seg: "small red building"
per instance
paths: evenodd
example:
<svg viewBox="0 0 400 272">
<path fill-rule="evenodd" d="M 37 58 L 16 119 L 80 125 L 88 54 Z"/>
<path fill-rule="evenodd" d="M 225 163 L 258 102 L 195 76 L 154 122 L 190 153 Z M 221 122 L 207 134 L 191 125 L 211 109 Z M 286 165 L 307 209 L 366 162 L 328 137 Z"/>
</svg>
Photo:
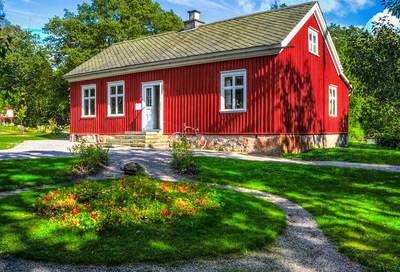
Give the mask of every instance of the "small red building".
<svg viewBox="0 0 400 272">
<path fill-rule="evenodd" d="M 295 151 L 313 147 L 328 147 L 347 144 L 348 97 L 350 85 L 344 73 L 318 2 L 312 2 L 271 11 L 262 12 L 209 24 L 201 23 L 199 11 L 191 11 L 184 30 L 146 37 L 114 44 L 64 76 L 70 82 L 71 98 L 71 134 L 74 139 L 84 138 L 104 142 L 119 138 L 126 139 L 126 135 L 143 134 L 157 132 L 165 137 L 181 132 L 189 133 L 196 147 L 261 152 L 272 152 L 278 150 Z"/>
</svg>

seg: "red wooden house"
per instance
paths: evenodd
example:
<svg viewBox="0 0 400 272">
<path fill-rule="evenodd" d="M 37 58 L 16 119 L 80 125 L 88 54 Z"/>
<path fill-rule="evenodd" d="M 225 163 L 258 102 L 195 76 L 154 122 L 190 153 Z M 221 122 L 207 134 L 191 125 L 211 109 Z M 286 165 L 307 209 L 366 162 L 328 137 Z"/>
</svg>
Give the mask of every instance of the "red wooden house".
<svg viewBox="0 0 400 272">
<path fill-rule="evenodd" d="M 103 142 L 119 140 L 129 144 L 140 135 L 142 144 L 146 144 L 146 137 L 157 135 L 168 137 L 178 132 L 187 132 L 196 147 L 246 151 L 269 152 L 280 150 L 295 151 L 312 147 L 327 147 L 347 144 L 348 97 L 350 85 L 344 73 L 318 2 L 312 2 L 276 10 L 263 12 L 208 24 L 201 23 L 198 11 L 191 11 L 184 30 L 156 35 L 114 44 L 67 74 L 65 78 L 70 82 L 71 102 L 71 134 L 74 139 L 83 139 Z"/>
</svg>

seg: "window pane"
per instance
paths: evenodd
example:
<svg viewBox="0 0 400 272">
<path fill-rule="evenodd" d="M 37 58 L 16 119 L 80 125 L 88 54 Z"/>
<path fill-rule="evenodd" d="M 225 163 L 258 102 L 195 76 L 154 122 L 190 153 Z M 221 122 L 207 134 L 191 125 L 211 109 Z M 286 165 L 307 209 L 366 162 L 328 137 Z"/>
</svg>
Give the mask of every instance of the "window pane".
<svg viewBox="0 0 400 272">
<path fill-rule="evenodd" d="M 123 94 L 123 85 L 118 85 L 118 94 Z"/>
<path fill-rule="evenodd" d="M 244 90 L 242 89 L 236 89 L 235 94 L 235 108 L 238 109 L 244 109 Z"/>
<path fill-rule="evenodd" d="M 117 114 L 116 113 L 116 98 L 114 97 L 110 99 L 110 113 L 113 115 Z"/>
<path fill-rule="evenodd" d="M 122 114 L 124 113 L 123 110 L 123 98 L 124 97 L 120 96 L 118 98 L 118 114 Z"/>
<path fill-rule="evenodd" d="M 90 115 L 95 115 L 95 99 L 90 99 Z"/>
<path fill-rule="evenodd" d="M 231 89 L 227 89 L 229 90 L 224 90 L 225 109 L 233 109 L 233 99 L 232 92 L 233 90 Z"/>
<path fill-rule="evenodd" d="M 88 116 L 89 114 L 89 101 L 85 99 L 84 102 L 84 116 Z"/>
<path fill-rule="evenodd" d="M 243 76 L 236 76 L 235 81 L 235 85 L 238 86 L 243 86 L 244 84 L 244 80 Z"/>
<path fill-rule="evenodd" d="M 84 97 L 88 97 L 89 95 L 89 90 L 88 89 L 84 89 Z"/>
<path fill-rule="evenodd" d="M 233 78 L 231 77 L 225 77 L 224 80 L 224 85 L 225 87 L 229 87 L 233 86 Z"/>
<path fill-rule="evenodd" d="M 90 96 L 93 97 L 95 96 L 95 89 L 90 89 Z"/>
<path fill-rule="evenodd" d="M 147 88 L 146 91 L 146 105 L 147 107 L 151 107 L 152 105 L 152 88 Z"/>
<path fill-rule="evenodd" d="M 114 86 L 113 85 L 110 89 L 110 93 L 111 95 L 115 95 L 116 93 L 116 87 Z"/>
</svg>

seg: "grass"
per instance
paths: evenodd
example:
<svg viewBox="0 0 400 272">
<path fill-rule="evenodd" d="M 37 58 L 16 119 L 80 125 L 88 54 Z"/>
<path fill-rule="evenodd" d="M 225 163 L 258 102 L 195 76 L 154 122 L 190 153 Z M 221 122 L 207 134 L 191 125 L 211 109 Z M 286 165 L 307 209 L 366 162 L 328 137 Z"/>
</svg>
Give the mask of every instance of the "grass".
<svg viewBox="0 0 400 272">
<path fill-rule="evenodd" d="M 396 165 L 400 165 L 400 150 L 381 147 L 374 145 L 366 144 L 352 143 L 347 147 L 341 147 L 326 149 L 315 149 L 308 151 L 304 153 L 296 154 L 287 154 L 283 155 L 287 158 L 292 159 L 312 160 L 319 161 L 340 161 L 353 162 L 364 163 L 379 164 Z"/>
<path fill-rule="evenodd" d="M 71 180 L 71 172 L 70 168 L 75 159 L 70 157 L 66 157 L 62 158 L 41 158 L 35 159 L 13 160 L 8 160 L 0 161 L 0 191 L 5 191 L 28 187 L 36 186 L 44 184 L 50 184 L 64 182 Z"/>
<path fill-rule="evenodd" d="M 210 209 L 191 217 L 187 216 L 173 223 L 151 222 L 143 222 L 128 226 L 121 225 L 99 232 L 84 232 L 37 216 L 33 208 L 36 199 L 48 190 L 26 192 L 12 196 L 0 198 L 0 255 L 7 254 L 30 259 L 50 261 L 60 263 L 85 264 L 101 264 L 112 265 L 124 263 L 147 262 L 171 262 L 201 257 L 208 258 L 242 253 L 263 248 L 272 243 L 282 231 L 285 225 L 285 217 L 282 211 L 270 203 L 258 198 L 236 192 L 216 190 L 220 196 L 219 201 L 224 204 L 221 208 Z"/>
<path fill-rule="evenodd" d="M 339 168 L 245 161 L 202 157 L 197 159 L 200 165 L 200 172 L 198 179 L 203 182 L 228 184 L 250 188 L 281 195 L 299 204 L 313 214 L 322 230 L 338 247 L 341 252 L 375 271 L 400 271 L 400 173 L 393 173 Z"/>
<path fill-rule="evenodd" d="M 7 126 L 0 126 L 0 150 L 9 149 L 27 140 L 35 140 L 58 139 L 64 139 L 68 136 L 64 133 L 58 134 L 47 133 L 36 131 L 38 130 L 29 129 L 22 134 L 21 135 L 16 127 Z"/>
</svg>

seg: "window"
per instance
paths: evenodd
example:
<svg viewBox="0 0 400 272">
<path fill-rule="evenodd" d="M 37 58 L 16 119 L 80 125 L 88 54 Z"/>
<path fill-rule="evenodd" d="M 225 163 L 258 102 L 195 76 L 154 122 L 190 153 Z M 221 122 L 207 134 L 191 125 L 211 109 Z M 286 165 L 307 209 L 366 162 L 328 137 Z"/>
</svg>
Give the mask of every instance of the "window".
<svg viewBox="0 0 400 272">
<path fill-rule="evenodd" d="M 124 83 L 123 81 L 121 82 L 112 82 L 108 84 L 108 116 L 124 116 Z"/>
<path fill-rule="evenodd" d="M 246 111 L 246 70 L 241 70 L 237 71 L 223 72 L 221 74 L 221 111 L 223 112 Z"/>
<path fill-rule="evenodd" d="M 308 36 L 309 52 L 311 52 L 313 54 L 318 55 L 318 32 L 313 29 L 309 28 L 308 31 Z"/>
<path fill-rule="evenodd" d="M 337 87 L 332 85 L 330 85 L 329 88 L 329 116 L 336 117 L 337 115 Z"/>
<path fill-rule="evenodd" d="M 82 86 L 82 117 L 88 118 L 89 117 L 95 117 L 96 115 L 96 85 L 90 85 L 86 86 Z"/>
<path fill-rule="evenodd" d="M 146 88 L 146 107 L 152 107 L 152 97 L 153 89 L 151 86 L 150 88 Z"/>
</svg>

